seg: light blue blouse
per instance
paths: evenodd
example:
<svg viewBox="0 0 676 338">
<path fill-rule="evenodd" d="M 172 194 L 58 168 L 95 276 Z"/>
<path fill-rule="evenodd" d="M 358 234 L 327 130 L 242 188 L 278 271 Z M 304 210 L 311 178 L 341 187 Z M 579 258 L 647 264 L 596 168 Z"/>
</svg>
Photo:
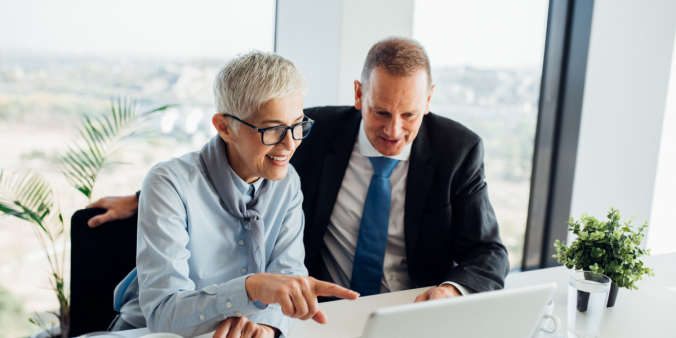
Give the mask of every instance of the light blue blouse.
<svg viewBox="0 0 676 338">
<path fill-rule="evenodd" d="M 247 296 L 245 285 L 249 263 L 245 231 L 239 218 L 227 211 L 214 186 L 207 176 L 198 151 L 158 164 L 150 170 L 143 184 L 139 202 L 139 216 L 137 246 L 137 267 L 115 288 L 114 305 L 125 321 L 137 327 L 148 326 L 151 332 L 173 332 L 188 338 L 215 330 L 220 322 L 230 316 L 252 315 L 250 320 L 278 328 L 285 337 L 293 322 L 291 318 L 283 315 L 278 304 L 264 305 L 259 302 L 252 303 Z M 304 263 L 302 195 L 299 177 L 290 164 L 288 174 L 283 180 L 274 182 L 270 203 L 266 210 L 260 210 L 265 226 L 265 272 L 302 276 L 308 276 Z M 224 175 L 232 175 L 235 188 L 240 190 L 247 204 L 257 193 L 263 178 L 252 184 L 247 184 L 230 169 L 225 167 Z"/>
</svg>

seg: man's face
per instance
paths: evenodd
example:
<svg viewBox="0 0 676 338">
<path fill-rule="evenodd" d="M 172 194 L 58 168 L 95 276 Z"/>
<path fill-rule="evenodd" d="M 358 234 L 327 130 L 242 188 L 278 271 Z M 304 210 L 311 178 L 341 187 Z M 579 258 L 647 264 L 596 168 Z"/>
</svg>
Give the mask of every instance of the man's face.
<svg viewBox="0 0 676 338">
<path fill-rule="evenodd" d="M 380 67 L 376 67 L 371 73 L 369 83 L 369 88 L 362 88 L 360 81 L 355 81 L 355 108 L 362 111 L 365 132 L 368 139 L 377 151 L 386 156 L 392 156 L 400 154 L 406 145 L 412 142 L 417 135 L 424 116 L 429 113 L 429 104 L 434 87 L 428 91 L 428 80 L 424 68 L 409 76 L 400 76 L 392 75 Z"/>
</svg>

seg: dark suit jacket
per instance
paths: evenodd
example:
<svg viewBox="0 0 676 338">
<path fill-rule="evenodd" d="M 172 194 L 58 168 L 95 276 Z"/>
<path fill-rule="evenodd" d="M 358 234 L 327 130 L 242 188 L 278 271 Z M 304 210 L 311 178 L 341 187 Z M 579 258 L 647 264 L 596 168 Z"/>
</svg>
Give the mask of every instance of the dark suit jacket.
<svg viewBox="0 0 676 338">
<path fill-rule="evenodd" d="M 424 117 L 418 134 L 412 145 L 406 189 L 404 223 L 406 256 L 409 274 L 414 288 L 437 285 L 445 281 L 452 281 L 480 292 L 503 288 L 509 266 L 506 250 L 500 240 L 498 226 L 487 192 L 487 186 L 484 181 L 483 148 L 480 137 L 455 121 L 430 113 Z M 291 161 L 299 175 L 304 196 L 305 227 L 304 240 L 306 252 L 305 263 L 311 275 L 319 279 L 331 281 L 320 255 L 324 235 L 357 137 L 362 113 L 353 107 L 317 107 L 305 109 L 305 114 L 316 121 L 310 135 L 297 150 Z"/>
</svg>

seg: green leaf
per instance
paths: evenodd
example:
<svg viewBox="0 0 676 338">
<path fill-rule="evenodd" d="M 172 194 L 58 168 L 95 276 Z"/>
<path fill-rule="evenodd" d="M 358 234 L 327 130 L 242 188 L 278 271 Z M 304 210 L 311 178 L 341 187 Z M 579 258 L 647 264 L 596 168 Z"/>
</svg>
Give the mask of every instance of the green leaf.
<svg viewBox="0 0 676 338">
<path fill-rule="evenodd" d="M 613 237 L 617 240 L 619 240 L 622 234 L 622 231 L 619 229 L 615 229 L 613 232 Z"/>
<path fill-rule="evenodd" d="M 66 178 L 69 184 L 85 195 L 89 199 L 91 199 L 96 179 L 103 168 L 110 164 L 109 159 L 116 149 L 115 146 L 118 142 L 131 136 L 142 136 L 137 131 L 137 126 L 154 113 L 168 109 L 175 105 L 168 105 L 142 112 L 134 100 L 119 97 L 115 100 L 111 100 L 111 108 L 108 113 L 93 117 L 83 116 L 80 127 L 78 129 L 81 137 L 80 141 L 73 144 L 62 154 L 59 163 L 59 168 Z"/>
</svg>

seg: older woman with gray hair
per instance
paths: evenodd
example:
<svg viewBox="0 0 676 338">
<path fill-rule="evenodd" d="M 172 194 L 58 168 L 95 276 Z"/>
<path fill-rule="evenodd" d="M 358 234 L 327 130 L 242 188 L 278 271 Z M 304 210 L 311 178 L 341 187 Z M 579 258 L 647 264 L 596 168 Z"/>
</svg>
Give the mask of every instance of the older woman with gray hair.
<svg viewBox="0 0 676 338">
<path fill-rule="evenodd" d="M 148 326 L 151 332 L 171 332 L 190 337 L 216 330 L 215 337 L 270 337 L 286 335 L 294 318 L 325 323 L 327 319 L 317 305 L 317 295 L 354 299 L 359 295 L 344 288 L 308 277 L 304 264 L 302 196 L 299 177 L 289 162 L 296 149 L 310 132 L 313 122 L 303 115 L 302 102 L 306 86 L 304 79 L 291 62 L 275 54 L 254 51 L 231 60 L 216 76 L 214 91 L 218 113 L 211 118 L 218 134 L 200 150 L 156 165 L 147 174 L 139 200 L 137 266 L 115 289 L 114 306 L 121 313 L 113 324 L 113 331 Z"/>
</svg>

